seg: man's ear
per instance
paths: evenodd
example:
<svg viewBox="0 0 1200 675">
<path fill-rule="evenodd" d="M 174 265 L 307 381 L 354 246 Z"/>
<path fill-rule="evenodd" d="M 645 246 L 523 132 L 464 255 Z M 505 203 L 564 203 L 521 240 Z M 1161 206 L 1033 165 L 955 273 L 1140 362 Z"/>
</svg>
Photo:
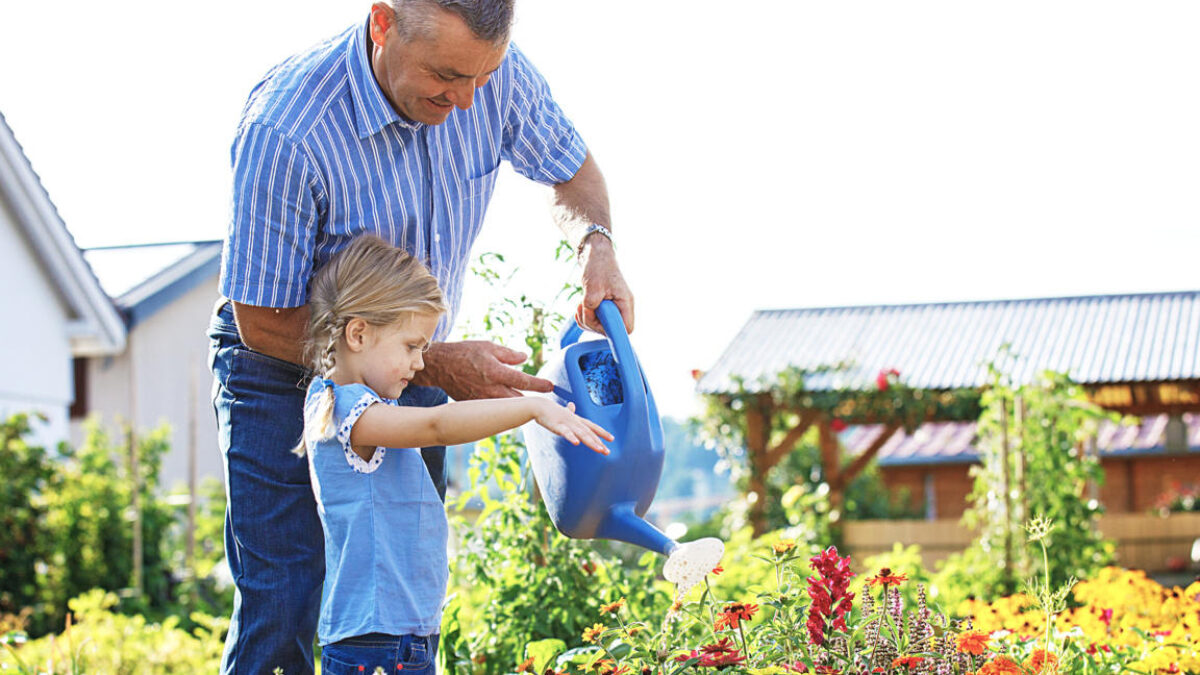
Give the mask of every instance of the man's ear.
<svg viewBox="0 0 1200 675">
<path fill-rule="evenodd" d="M 382 47 L 388 38 L 389 33 L 395 24 L 395 15 L 393 10 L 386 2 L 376 2 L 371 7 L 368 27 L 372 42 L 377 46 Z"/>
<path fill-rule="evenodd" d="M 347 347 L 351 352 L 359 352 L 363 350 L 368 340 L 371 327 L 364 319 L 355 317 L 346 323 L 344 336 Z"/>
</svg>

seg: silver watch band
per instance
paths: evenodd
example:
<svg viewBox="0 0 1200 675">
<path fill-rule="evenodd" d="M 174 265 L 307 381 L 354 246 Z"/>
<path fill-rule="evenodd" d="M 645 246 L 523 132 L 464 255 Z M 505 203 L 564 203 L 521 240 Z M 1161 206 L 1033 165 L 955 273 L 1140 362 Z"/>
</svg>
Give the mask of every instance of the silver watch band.
<svg viewBox="0 0 1200 675">
<path fill-rule="evenodd" d="M 611 241 L 613 240 L 611 231 L 606 227 L 596 223 L 591 223 L 585 230 L 576 248 L 576 253 L 577 257 L 582 256 L 584 246 L 588 237 L 595 233 L 602 235 Z"/>
</svg>

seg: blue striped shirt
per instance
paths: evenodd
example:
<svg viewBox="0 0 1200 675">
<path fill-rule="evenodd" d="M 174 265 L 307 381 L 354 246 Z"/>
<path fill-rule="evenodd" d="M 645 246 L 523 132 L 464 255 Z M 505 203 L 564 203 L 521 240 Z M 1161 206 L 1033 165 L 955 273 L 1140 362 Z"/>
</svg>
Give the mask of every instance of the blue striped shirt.
<svg viewBox="0 0 1200 675">
<path fill-rule="evenodd" d="M 551 96 L 546 82 L 515 45 L 511 45 L 498 71 L 475 93 L 474 104 L 466 111 L 455 108 L 444 123 L 434 126 L 411 122 L 397 115 L 375 80 L 369 60 L 365 22 L 274 67 L 251 92 L 231 151 L 234 177 L 231 222 L 223 254 L 220 290 L 225 297 L 242 304 L 284 308 L 305 305 L 312 273 L 358 234 L 375 233 L 424 261 L 438 279 L 452 310 L 440 323 L 436 337 L 442 340 L 454 322 L 472 245 L 480 229 L 502 158 L 526 177 L 548 185 L 570 180 L 587 157 L 584 143 Z"/>
</svg>

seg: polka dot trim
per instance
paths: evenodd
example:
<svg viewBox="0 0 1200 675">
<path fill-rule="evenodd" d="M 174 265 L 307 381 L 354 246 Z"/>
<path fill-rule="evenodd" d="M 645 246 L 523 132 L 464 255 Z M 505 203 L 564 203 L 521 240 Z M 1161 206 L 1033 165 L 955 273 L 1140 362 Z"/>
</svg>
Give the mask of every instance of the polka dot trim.
<svg viewBox="0 0 1200 675">
<path fill-rule="evenodd" d="M 382 402 L 378 397 L 370 393 L 366 393 L 354 404 L 338 429 L 337 437 L 342 446 L 346 460 L 355 472 L 367 474 L 375 471 L 381 465 L 386 453 L 386 448 L 377 447 L 370 461 L 366 461 L 353 451 L 350 437 L 353 426 L 366 409 L 372 404 Z"/>
</svg>

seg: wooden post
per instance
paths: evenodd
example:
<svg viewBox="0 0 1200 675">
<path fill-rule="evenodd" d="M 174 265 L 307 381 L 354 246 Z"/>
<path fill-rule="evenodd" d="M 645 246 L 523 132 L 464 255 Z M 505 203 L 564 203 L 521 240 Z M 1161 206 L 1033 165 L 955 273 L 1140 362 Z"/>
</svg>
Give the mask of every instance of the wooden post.
<svg viewBox="0 0 1200 675">
<path fill-rule="evenodd" d="M 838 438 L 827 418 L 823 417 L 818 423 L 820 451 L 826 482 L 829 486 L 830 505 L 831 511 L 836 511 L 840 517 L 844 501 L 844 483 L 841 468 Z"/>
<path fill-rule="evenodd" d="M 750 470 L 748 485 L 750 503 L 750 521 L 756 537 L 766 532 L 766 474 L 769 469 L 766 465 L 768 452 L 767 445 L 769 418 L 769 409 L 760 398 L 747 402 L 746 417 L 746 449 Z"/>
</svg>

